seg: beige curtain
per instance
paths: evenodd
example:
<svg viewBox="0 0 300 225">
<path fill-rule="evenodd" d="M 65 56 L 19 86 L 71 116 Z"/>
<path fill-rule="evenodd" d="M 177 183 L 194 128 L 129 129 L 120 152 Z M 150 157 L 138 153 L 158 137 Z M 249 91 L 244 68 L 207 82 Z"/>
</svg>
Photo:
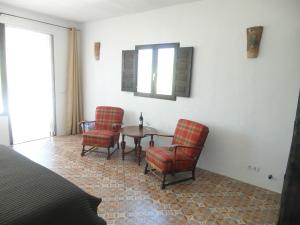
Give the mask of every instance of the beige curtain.
<svg viewBox="0 0 300 225">
<path fill-rule="evenodd" d="M 78 123 L 82 120 L 83 116 L 82 109 L 82 105 L 81 80 L 79 71 L 78 54 L 77 37 L 77 33 L 76 28 L 71 28 L 69 31 L 69 58 L 68 69 L 67 92 L 67 113 L 66 122 L 67 134 L 71 135 L 72 134 L 76 134 L 80 133 Z"/>
</svg>

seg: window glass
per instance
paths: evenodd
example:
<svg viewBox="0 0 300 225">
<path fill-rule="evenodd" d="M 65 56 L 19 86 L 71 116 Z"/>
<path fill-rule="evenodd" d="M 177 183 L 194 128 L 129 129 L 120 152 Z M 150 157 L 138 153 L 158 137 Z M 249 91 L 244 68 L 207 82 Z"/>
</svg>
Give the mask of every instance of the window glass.
<svg viewBox="0 0 300 225">
<path fill-rule="evenodd" d="M 152 75 L 152 62 L 153 50 L 151 49 L 140 49 L 142 50 L 138 50 L 138 60 L 137 87 L 137 91 L 143 93 L 151 93 Z"/>
<path fill-rule="evenodd" d="M 160 48 L 159 50 L 158 48 L 157 59 L 157 75 L 156 90 L 156 94 L 168 95 L 172 95 L 173 80 L 173 76 L 174 56 L 174 48 Z"/>
</svg>

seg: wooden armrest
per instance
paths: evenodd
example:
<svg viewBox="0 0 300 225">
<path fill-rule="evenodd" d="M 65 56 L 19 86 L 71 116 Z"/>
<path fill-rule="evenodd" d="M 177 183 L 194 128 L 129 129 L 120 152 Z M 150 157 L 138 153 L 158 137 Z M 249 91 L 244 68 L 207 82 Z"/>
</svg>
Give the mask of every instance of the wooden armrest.
<svg viewBox="0 0 300 225">
<path fill-rule="evenodd" d="M 155 136 L 168 137 L 173 138 L 174 136 L 175 135 L 161 134 L 156 133 L 154 134 L 149 134 Z"/>
<path fill-rule="evenodd" d="M 97 121 L 81 121 L 77 124 L 80 125 L 86 123 L 95 123 Z"/>
<path fill-rule="evenodd" d="M 174 144 L 169 146 L 169 150 L 171 151 L 175 150 L 176 152 L 177 148 L 184 148 L 195 149 L 200 150 L 204 147 L 202 146 L 190 146 L 180 145 Z"/>
<path fill-rule="evenodd" d="M 85 132 L 86 128 L 85 129 L 85 124 L 94 123 L 96 123 L 96 121 L 82 121 L 77 124 L 80 126 L 82 132 Z"/>
<path fill-rule="evenodd" d="M 175 152 L 174 153 L 174 158 L 173 162 L 176 163 L 176 158 L 177 148 L 183 148 L 196 149 L 201 151 L 203 147 L 204 146 L 188 146 L 182 145 L 172 144 L 174 145 L 170 145 L 168 150 L 171 151 Z"/>
<path fill-rule="evenodd" d="M 168 147 L 169 152 L 170 151 L 174 151 L 175 149 L 175 152 L 178 145 L 174 144 L 170 145 Z"/>
<path fill-rule="evenodd" d="M 117 131 L 122 127 L 122 123 L 112 123 L 112 127 L 114 131 Z"/>
</svg>

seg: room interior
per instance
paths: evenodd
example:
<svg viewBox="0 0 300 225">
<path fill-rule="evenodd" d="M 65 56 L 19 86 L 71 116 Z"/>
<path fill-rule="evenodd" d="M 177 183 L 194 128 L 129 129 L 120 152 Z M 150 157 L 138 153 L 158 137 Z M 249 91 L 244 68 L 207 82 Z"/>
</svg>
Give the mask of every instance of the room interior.
<svg viewBox="0 0 300 225">
<path fill-rule="evenodd" d="M 155 224 L 266 225 L 298 225 L 300 221 L 297 177 L 299 154 L 299 107 L 297 112 L 300 81 L 299 71 L 300 45 L 300 2 L 296 0 L 251 0 L 182 0 L 120 1 L 96 0 L 85 2 L 77 1 L 66 1 L 0 0 L 0 30 L 6 33 L 0 37 L 1 83 L 0 141 L 5 156 L 0 162 L 6 166 L 6 157 L 13 159 L 13 165 L 24 160 L 24 167 L 30 166 L 31 160 L 35 163 L 32 170 L 51 177 L 57 174 L 66 179 L 54 178 L 56 182 L 62 182 L 61 188 L 69 187 L 91 205 L 90 210 L 75 208 L 89 216 L 84 220 L 72 218 L 67 224 Z M 0 214 L 0 224 L 33 224 L 40 219 L 28 220 L 30 212 L 12 222 Z M 9 215 L 8 211 L 3 211 L 10 200 L 3 197 L 5 201 L 0 207 L 2 214 Z M 69 218 L 56 208 L 57 221 Z M 43 217 L 43 224 L 55 224 L 49 217 Z M 0 181 L 1 188 L 8 187 L 13 186 Z M 24 120 L 23 134 L 18 126 Z M 15 102 L 13 96 L 21 96 L 19 102 Z M 12 156 L 4 145 L 14 150 Z M 53 196 L 58 195 L 60 189 L 53 190 Z M 34 179 L 27 190 L 34 188 Z M 22 172 L 12 169 L 19 176 Z M 13 115 L 21 115 L 17 121 Z M 47 122 L 42 129 L 43 120 Z M 45 55 L 40 53 L 45 48 Z M 36 96 L 40 101 L 34 102 Z"/>
</svg>

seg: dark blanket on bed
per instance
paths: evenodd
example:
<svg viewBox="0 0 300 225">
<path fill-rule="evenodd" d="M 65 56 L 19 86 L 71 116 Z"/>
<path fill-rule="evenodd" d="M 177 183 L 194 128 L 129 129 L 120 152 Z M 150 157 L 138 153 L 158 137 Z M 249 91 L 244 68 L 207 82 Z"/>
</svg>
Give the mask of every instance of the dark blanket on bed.
<svg viewBox="0 0 300 225">
<path fill-rule="evenodd" d="M 44 167 L 30 160 L 11 149 L 0 144 L 0 225 L 104 225 L 107 223 L 97 215 L 97 207 L 102 200 L 88 194 L 67 180 Z"/>
</svg>

